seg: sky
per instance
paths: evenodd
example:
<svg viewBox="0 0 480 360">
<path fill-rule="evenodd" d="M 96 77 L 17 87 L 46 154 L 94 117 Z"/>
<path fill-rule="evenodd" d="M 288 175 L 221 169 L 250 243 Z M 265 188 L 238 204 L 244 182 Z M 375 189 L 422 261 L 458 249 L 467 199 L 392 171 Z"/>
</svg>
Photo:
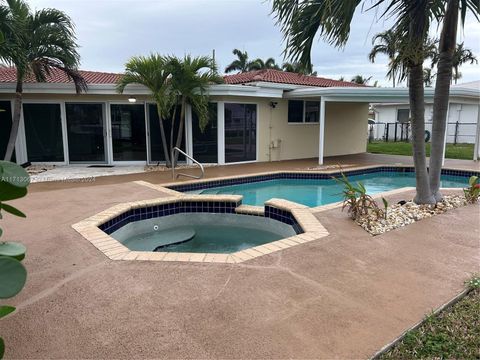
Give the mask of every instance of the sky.
<svg viewBox="0 0 480 360">
<path fill-rule="evenodd" d="M 274 57 L 278 63 L 282 63 L 284 46 L 281 32 L 270 12 L 271 5 L 268 0 L 29 0 L 32 9 L 54 7 L 67 13 L 74 20 L 81 58 L 81 68 L 85 70 L 116 72 L 122 72 L 126 61 L 133 55 L 146 55 L 152 52 L 181 56 L 185 54 L 200 55 L 210 55 L 215 48 L 217 63 L 222 71 L 234 58 L 232 50 L 236 48 L 247 51 L 250 59 Z M 366 77 L 372 77 L 371 84 L 376 80 L 380 86 L 389 86 L 391 82 L 385 78 L 388 59 L 380 55 L 374 64 L 369 62 L 368 55 L 372 47 L 371 40 L 374 35 L 389 28 L 390 22 L 377 19 L 375 12 L 359 9 L 353 20 L 350 39 L 343 49 L 334 48 L 319 38 L 312 51 L 312 61 L 319 76 L 336 79 L 343 77 L 349 80 L 355 75 L 360 74 Z M 459 35 L 459 39 L 480 58 L 480 25 L 472 16 L 467 19 L 464 29 Z M 463 76 L 459 83 L 480 80 L 480 65 L 464 65 L 460 70 Z"/>
</svg>

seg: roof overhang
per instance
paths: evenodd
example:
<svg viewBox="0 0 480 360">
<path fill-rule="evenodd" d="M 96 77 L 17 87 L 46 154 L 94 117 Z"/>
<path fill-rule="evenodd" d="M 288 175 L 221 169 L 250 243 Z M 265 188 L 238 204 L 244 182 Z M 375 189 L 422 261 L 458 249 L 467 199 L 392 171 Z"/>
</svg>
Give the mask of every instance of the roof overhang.
<svg viewBox="0 0 480 360">
<path fill-rule="evenodd" d="M 222 84 L 208 86 L 207 92 L 209 96 L 229 96 L 252 97 L 283 98 L 283 89 L 274 87 L 252 86 Z M 75 89 L 73 84 L 48 83 L 25 83 L 22 91 L 26 94 L 75 94 Z M 114 84 L 89 84 L 86 94 L 93 95 L 119 95 Z M 150 91 L 144 86 L 132 84 L 125 89 L 124 94 L 129 95 L 150 95 Z M 15 93 L 15 88 L 16 84 L 12 83 L 0 83 L 0 94 L 11 94 Z"/>
<path fill-rule="evenodd" d="M 351 102 L 382 103 L 408 103 L 409 99 L 409 95 L 408 88 L 387 88 L 365 87 L 336 87 L 322 88 L 317 87 L 313 88 L 308 88 L 296 89 L 285 93 L 284 97 L 288 99 L 296 99 L 315 98 L 322 97 L 326 101 Z M 450 87 L 450 99 L 461 99 L 479 102 L 480 98 L 480 90 L 468 88 Z M 434 94 L 434 88 L 425 88 L 425 101 L 432 101 Z"/>
</svg>

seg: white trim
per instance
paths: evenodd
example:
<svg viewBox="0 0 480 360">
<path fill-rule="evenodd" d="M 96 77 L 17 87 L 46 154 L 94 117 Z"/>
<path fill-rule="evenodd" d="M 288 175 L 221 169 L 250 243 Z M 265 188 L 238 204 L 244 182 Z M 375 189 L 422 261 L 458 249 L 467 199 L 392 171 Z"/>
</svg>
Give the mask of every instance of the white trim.
<svg viewBox="0 0 480 360">
<path fill-rule="evenodd" d="M 222 101 L 218 101 L 217 104 L 217 146 L 218 152 L 217 157 L 217 161 L 219 165 L 225 165 L 225 103 Z"/>
<path fill-rule="evenodd" d="M 186 105 L 185 118 L 185 127 L 184 131 L 185 139 L 185 143 L 186 151 L 185 151 L 188 155 L 193 157 L 193 146 L 192 113 L 192 106 L 189 104 Z M 188 157 L 187 160 L 187 165 L 192 165 L 193 163 Z"/>
<path fill-rule="evenodd" d="M 319 127 L 319 165 L 323 165 L 324 159 L 324 148 L 325 126 L 326 104 L 326 99 L 322 97 L 320 101 L 320 107 L 319 122 L 320 126 Z"/>
<path fill-rule="evenodd" d="M 64 158 L 65 164 L 69 164 L 69 155 L 68 138 L 67 129 L 66 110 L 66 106 L 65 101 L 62 101 L 60 105 L 61 126 L 62 128 L 63 147 L 64 151 Z"/>
</svg>

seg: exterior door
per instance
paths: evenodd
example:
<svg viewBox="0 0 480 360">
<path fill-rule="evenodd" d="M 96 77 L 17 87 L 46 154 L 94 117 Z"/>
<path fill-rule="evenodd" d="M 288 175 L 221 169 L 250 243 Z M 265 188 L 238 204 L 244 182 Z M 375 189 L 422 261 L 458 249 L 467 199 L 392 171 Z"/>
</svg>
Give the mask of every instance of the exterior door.
<svg viewBox="0 0 480 360">
<path fill-rule="evenodd" d="M 106 136 L 104 114 L 104 108 L 102 104 L 88 103 L 66 103 L 65 107 L 66 109 L 67 130 L 69 158 L 69 162 L 86 163 L 106 163 L 106 145 L 105 147 Z"/>
</svg>

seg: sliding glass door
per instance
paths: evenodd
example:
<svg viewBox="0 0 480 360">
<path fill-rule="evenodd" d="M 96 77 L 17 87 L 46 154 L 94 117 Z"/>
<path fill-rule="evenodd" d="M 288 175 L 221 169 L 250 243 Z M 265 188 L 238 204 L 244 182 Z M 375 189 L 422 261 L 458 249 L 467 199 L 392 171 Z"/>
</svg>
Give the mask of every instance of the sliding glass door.
<svg viewBox="0 0 480 360">
<path fill-rule="evenodd" d="M 256 104 L 247 104 L 225 103 L 225 162 L 229 163 L 233 162 L 256 161 L 256 137 L 257 109 Z"/>
<path fill-rule="evenodd" d="M 161 135 L 159 118 L 156 104 L 148 104 L 149 131 L 150 163 L 165 162 L 165 157 Z M 163 120 L 163 125 L 165 133 L 168 151 L 170 151 L 170 141 L 172 121 L 170 117 L 170 119 Z M 179 128 L 180 112 L 180 107 L 178 106 L 176 112 L 174 130 L 173 142 L 175 145 Z M 185 151 L 185 135 L 186 129 L 184 128 L 181 144 L 180 146 L 181 150 Z M 178 159 L 180 161 L 185 161 L 185 157 L 181 154 Z"/>
<path fill-rule="evenodd" d="M 69 154 L 69 158 L 70 162 L 88 163 L 106 163 L 106 158 L 105 136 L 104 113 L 104 109 L 102 104 L 88 103 L 66 103 L 66 113 Z"/>
<path fill-rule="evenodd" d="M 192 126 L 193 148 L 193 157 L 198 161 L 205 163 L 218 163 L 218 139 L 217 116 L 217 103 L 209 103 L 209 121 L 203 129 L 200 126 L 199 118 L 195 112 L 192 113 Z"/>
<path fill-rule="evenodd" d="M 0 159 L 3 159 L 5 154 L 9 139 L 11 128 L 12 122 L 11 101 L 0 101 Z"/>
<path fill-rule="evenodd" d="M 113 161 L 146 161 L 147 157 L 146 148 L 145 111 L 144 105 L 111 104 L 111 125 L 112 135 Z"/>
<path fill-rule="evenodd" d="M 43 103 L 41 104 L 24 104 L 23 109 L 27 154 L 29 162 L 64 162 L 64 154 L 62 130 L 60 104 L 51 104 Z"/>
</svg>

